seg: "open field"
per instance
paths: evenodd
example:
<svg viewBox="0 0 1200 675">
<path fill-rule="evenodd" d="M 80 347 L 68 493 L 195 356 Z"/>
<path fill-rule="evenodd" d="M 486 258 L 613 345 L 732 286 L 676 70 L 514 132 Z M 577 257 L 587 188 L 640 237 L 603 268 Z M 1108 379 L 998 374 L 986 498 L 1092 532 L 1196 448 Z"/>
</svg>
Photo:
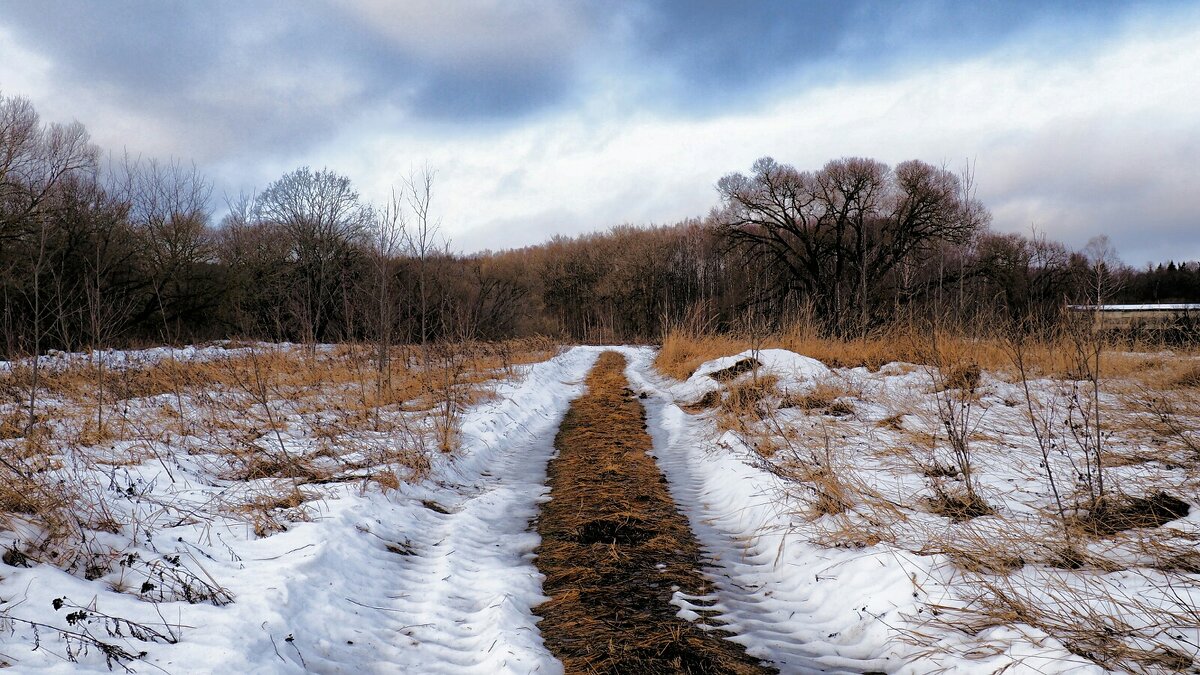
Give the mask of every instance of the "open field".
<svg viewBox="0 0 1200 675">
<path fill-rule="evenodd" d="M 924 345 L 891 341 L 817 345 L 810 351 L 849 365 L 830 369 L 815 360 L 796 364 L 790 351 L 752 349 L 695 370 L 700 363 L 751 345 L 732 339 L 678 335 L 668 338 L 656 361 L 664 371 L 692 375 L 677 393 L 721 435 L 716 442 L 779 477 L 777 500 L 799 510 L 793 535 L 825 547 L 909 560 L 914 597 L 929 597 L 907 639 L 935 646 L 928 626 L 949 626 L 975 636 L 1032 626 L 1059 641 L 1082 663 L 1095 662 L 1110 668 L 1169 672 L 1196 670 L 1200 620 L 1200 532 L 1195 495 L 1200 494 L 1200 454 L 1195 429 L 1200 428 L 1199 358 L 1187 353 L 1103 352 L 1099 375 L 1092 378 L 1069 344 L 1037 344 L 1023 350 L 1011 344 L 927 339 Z M 929 658 L 981 656 L 994 646 L 929 647 Z M 949 595 L 932 600 L 926 577 Z M 909 356 L 879 366 L 880 354 Z M 762 343 L 797 345 L 786 335 Z M 704 373 L 737 372 L 736 378 L 704 377 Z"/>
<path fill-rule="evenodd" d="M 224 343 L 205 347 L 42 357 L 35 378 L 31 362 L 6 363 L 0 376 L 3 459 L 0 659 L 22 672 L 134 671 L 375 672 L 618 672 L 622 658 L 646 658 L 663 672 L 739 672 L 761 667 L 786 672 L 1191 672 L 1200 667 L 1200 512 L 1200 360 L 1188 353 L 1102 351 L 1098 372 L 1064 343 L 1019 345 L 957 340 L 840 343 L 784 334 L 755 340 L 674 334 L 661 347 L 557 349 L 545 342 L 395 348 L 381 364 L 374 347 Z M 716 637 L 738 645 L 700 659 L 656 648 Z M 589 627 L 617 632 L 590 645 L 573 632 Z"/>
<path fill-rule="evenodd" d="M 176 644 L 191 626 L 205 625 L 220 636 L 224 626 L 243 633 L 250 617 L 306 612 L 305 605 L 278 593 L 311 561 L 328 528 L 372 548 L 404 550 L 404 539 L 389 543 L 372 535 L 368 524 L 341 522 L 402 486 L 412 486 L 455 466 L 466 445 L 481 443 L 479 430 L 463 429 L 462 412 L 485 404 L 530 361 L 542 361 L 555 351 L 547 342 L 528 342 L 395 351 L 382 368 L 370 347 L 225 344 L 206 347 L 43 357 L 31 423 L 29 401 L 33 372 L 30 362 L 4 364 L 0 376 L 3 481 L 0 485 L 0 546 L 4 551 L 2 611 L 8 638 L 0 659 L 32 669 L 27 655 L 15 656 L 10 646 L 39 647 L 32 660 L 122 667 L 155 644 Z M 235 669 L 255 652 L 225 634 L 228 663 Z M 161 668 L 192 673 L 222 662 L 210 656 L 193 656 L 189 665 Z M 371 558 L 354 555 L 350 570 L 369 568 Z M 170 617 L 162 609 L 176 605 L 197 610 L 196 616 L 178 610 Z M 283 639 L 258 618 L 268 642 Z M 241 607 L 211 616 L 200 608 Z M 427 511 L 420 498 L 412 509 Z"/>
<path fill-rule="evenodd" d="M 1200 675 L 1200 189 L 1195 189 L 1200 130 L 1200 2 L 909 2 L 425 1 L 217 2 L 0 0 L 0 673 L 714 675 L 732 673 L 879 675 Z"/>
</svg>

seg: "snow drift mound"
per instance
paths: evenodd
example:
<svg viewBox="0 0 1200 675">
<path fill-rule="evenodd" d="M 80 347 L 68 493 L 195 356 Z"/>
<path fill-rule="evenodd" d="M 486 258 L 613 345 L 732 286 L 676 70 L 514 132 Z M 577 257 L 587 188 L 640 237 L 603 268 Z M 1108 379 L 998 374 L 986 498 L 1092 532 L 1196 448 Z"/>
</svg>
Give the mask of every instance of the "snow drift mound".
<svg viewBox="0 0 1200 675">
<path fill-rule="evenodd" d="M 779 385 L 791 390 L 802 389 L 812 386 L 816 381 L 830 374 L 830 369 L 818 360 L 784 349 L 745 350 L 735 355 L 718 358 L 704 363 L 685 381 L 670 388 L 670 392 L 674 399 L 680 401 L 695 401 L 712 392 L 719 391 L 724 384 L 729 384 L 748 377 L 757 369 L 758 376 L 769 375 L 778 378 Z"/>
</svg>

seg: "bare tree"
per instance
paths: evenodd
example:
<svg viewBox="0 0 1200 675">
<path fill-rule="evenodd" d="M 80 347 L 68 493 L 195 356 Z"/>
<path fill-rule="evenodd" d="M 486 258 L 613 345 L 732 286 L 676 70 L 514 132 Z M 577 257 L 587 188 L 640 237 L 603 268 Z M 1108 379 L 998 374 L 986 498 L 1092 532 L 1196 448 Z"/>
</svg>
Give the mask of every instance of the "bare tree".
<svg viewBox="0 0 1200 675">
<path fill-rule="evenodd" d="M 129 263 L 135 249 L 125 221 L 127 206 L 109 198 L 96 184 L 94 198 L 104 203 L 92 213 L 91 247 L 83 264 L 86 326 L 96 377 L 96 434 L 105 434 L 105 418 L 104 414 L 106 378 L 104 359 L 100 353 L 101 348 L 112 344 L 126 324 L 135 309 L 136 297 L 114 291 L 112 280 Z"/>
<path fill-rule="evenodd" d="M 444 252 L 448 244 L 439 237 L 440 220 L 434 218 L 431 211 L 435 173 L 428 166 L 418 172 L 414 171 L 405 180 L 405 192 L 413 219 L 412 228 L 406 232 L 405 242 L 408 254 L 417 260 L 419 316 L 419 341 L 424 349 L 430 336 L 430 262 L 432 258 Z"/>
<path fill-rule="evenodd" d="M 312 344 L 333 334 L 334 325 L 340 318 L 343 337 L 349 332 L 345 324 L 344 307 L 348 278 L 360 255 L 360 246 L 368 241 L 374 217 L 372 209 L 361 201 L 349 178 L 328 170 L 313 171 L 306 166 L 279 178 L 255 198 L 256 216 L 264 221 L 278 225 L 287 238 L 290 249 L 290 257 L 296 272 L 295 295 L 295 313 L 303 328 L 305 342 Z"/>
<path fill-rule="evenodd" d="M 250 193 L 226 198 L 228 211 L 217 233 L 217 257 L 225 272 L 224 301 L 227 321 L 241 336 L 264 335 L 277 340 L 286 339 L 289 334 L 284 325 L 286 300 L 292 292 L 289 267 L 293 262 L 292 248 L 278 224 L 261 221 L 255 212 L 256 197 Z"/>
<path fill-rule="evenodd" d="M 10 240 L 36 228 L 39 212 L 44 212 L 48 203 L 64 181 L 75 175 L 95 172 L 98 152 L 85 128 L 77 122 L 66 124 L 42 124 L 31 103 L 25 97 L 0 97 L 0 241 Z"/>
<path fill-rule="evenodd" d="M 891 169 L 877 161 L 859 158 L 836 159 L 817 172 L 802 172 L 767 157 L 755 162 L 750 176 L 739 173 L 727 175 L 716 185 L 723 201 L 711 218 L 731 242 L 747 251 L 755 259 L 773 264 L 783 277 L 776 294 L 798 292 L 815 303 L 829 333 L 845 334 L 849 298 L 860 304 L 856 329 L 862 330 L 885 295 L 879 291 L 897 268 L 935 253 L 940 242 L 964 242 L 988 221 L 988 213 L 971 195 L 971 188 L 952 172 L 916 160 L 906 161 Z"/>
<path fill-rule="evenodd" d="M 1073 385 L 1073 393 L 1067 415 L 1072 440 L 1083 458 L 1083 467 L 1078 472 L 1088 496 L 1089 508 L 1094 514 L 1104 506 L 1105 490 L 1104 456 L 1105 452 L 1104 417 L 1101 398 L 1103 379 L 1103 353 L 1107 346 L 1099 319 L 1103 306 L 1120 285 L 1116 274 L 1121 264 L 1112 245 L 1107 236 L 1101 235 L 1090 240 L 1084 252 L 1089 265 L 1089 300 L 1093 305 L 1093 316 L 1072 326 L 1071 331 L 1075 369 L 1079 378 Z"/>
<path fill-rule="evenodd" d="M 404 193 L 393 188 L 390 199 L 379 211 L 372 252 L 376 269 L 376 295 L 378 315 L 377 322 L 377 396 L 391 388 L 391 373 L 390 356 L 396 317 L 394 278 L 396 271 L 396 259 L 407 238 Z"/>
<path fill-rule="evenodd" d="M 1094 305 L 1094 309 L 1098 312 L 1103 304 L 1107 302 L 1121 288 L 1119 272 L 1122 265 L 1115 248 L 1106 234 L 1090 238 L 1083 252 L 1088 262 L 1089 268 L 1089 299 Z"/>
<path fill-rule="evenodd" d="M 212 258 L 211 237 L 208 230 L 212 185 L 194 165 L 186 165 L 174 159 L 164 163 L 154 159 L 145 160 L 125 155 L 114 173 L 114 192 L 127 202 L 129 223 L 138 241 L 138 247 L 151 294 L 142 310 L 143 318 L 158 314 L 165 340 L 172 341 L 178 337 L 177 323 L 184 307 L 194 311 L 204 300 L 195 296 L 198 290 L 193 288 L 197 267 Z"/>
<path fill-rule="evenodd" d="M 39 384 L 41 344 L 43 333 L 42 283 L 43 269 L 47 254 L 48 227 L 43 219 L 38 219 L 39 226 L 36 235 L 36 246 L 32 269 L 32 338 L 32 371 L 28 402 L 28 418 L 25 434 L 25 438 L 32 438 L 36 420 L 36 407 Z"/>
<path fill-rule="evenodd" d="M 1071 537 L 1063 498 L 1053 466 L 1052 455 L 1056 445 L 1054 434 L 1059 412 L 1057 403 L 1052 395 L 1046 402 L 1039 400 L 1030 384 L 1031 376 L 1028 349 L 1028 336 L 1032 331 L 1029 326 L 1015 322 L 1006 336 L 1005 347 L 1016 369 L 1024 394 L 1025 411 L 1042 457 L 1042 466 L 1053 495 L 1060 525 L 1065 536 Z"/>
<path fill-rule="evenodd" d="M 24 290 L 30 311 L 30 330 L 27 344 L 33 357 L 31 384 L 28 399 L 28 421 L 26 435 L 30 435 L 35 423 L 40 364 L 46 315 L 43 282 L 50 253 L 52 220 L 63 185 L 77 176 L 94 174 L 98 154 L 82 124 L 42 124 L 31 103 L 25 98 L 0 96 L 0 243 L 7 245 L 22 239 L 27 245 L 29 284 Z"/>
</svg>

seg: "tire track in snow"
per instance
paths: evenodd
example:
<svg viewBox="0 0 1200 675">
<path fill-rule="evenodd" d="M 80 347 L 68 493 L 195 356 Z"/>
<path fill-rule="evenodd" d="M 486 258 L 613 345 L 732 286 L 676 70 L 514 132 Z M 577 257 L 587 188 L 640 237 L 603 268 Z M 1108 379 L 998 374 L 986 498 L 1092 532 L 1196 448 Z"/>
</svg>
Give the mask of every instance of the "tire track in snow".
<svg viewBox="0 0 1200 675">
<path fill-rule="evenodd" d="M 289 627 L 304 645 L 305 671 L 331 673 L 369 672 L 456 673 L 562 673 L 562 667 L 544 647 L 531 607 L 542 601 L 541 577 L 531 561 L 540 537 L 529 528 L 547 494 L 546 467 L 553 452 L 553 438 L 570 401 L 583 391 L 581 381 L 599 351 L 578 347 L 547 362 L 533 365 L 520 381 L 502 386 L 498 402 L 469 411 L 462 425 L 462 451 L 451 460 L 434 467 L 431 479 L 414 485 L 402 485 L 383 509 L 372 509 L 369 520 L 359 513 L 340 513 L 340 517 L 353 521 L 336 530 L 354 534 L 327 543 L 309 566 L 315 569 L 352 564 L 371 568 L 368 574 L 348 575 L 334 591 L 321 591 L 308 601 L 319 608 L 322 598 L 354 604 L 355 614 L 375 616 L 369 633 L 358 629 L 352 636 L 314 615 L 309 626 Z M 326 637 L 316 646 L 299 637 L 315 633 Z M 291 592 L 299 595 L 307 590 L 304 580 L 298 580 Z M 364 668 L 362 650 L 378 651 Z"/>
<path fill-rule="evenodd" d="M 813 592 L 819 582 L 811 570 L 789 569 L 788 560 L 781 559 L 782 533 L 778 531 L 778 505 L 770 493 L 770 477 L 734 458 L 707 451 L 713 440 L 676 404 L 652 370 L 653 350 L 648 348 L 625 348 L 629 361 L 626 374 L 632 384 L 651 395 L 644 401 L 657 462 L 668 479 L 671 494 L 687 516 L 710 567 L 705 571 L 716 592 L 696 600 L 696 611 L 716 610 L 715 623 L 736 635 L 731 639 L 744 645 L 750 655 L 769 661 L 786 673 L 861 673 L 893 671 L 901 664 L 878 651 L 879 641 L 861 633 L 843 631 L 845 620 L 832 616 L 824 592 Z"/>
</svg>

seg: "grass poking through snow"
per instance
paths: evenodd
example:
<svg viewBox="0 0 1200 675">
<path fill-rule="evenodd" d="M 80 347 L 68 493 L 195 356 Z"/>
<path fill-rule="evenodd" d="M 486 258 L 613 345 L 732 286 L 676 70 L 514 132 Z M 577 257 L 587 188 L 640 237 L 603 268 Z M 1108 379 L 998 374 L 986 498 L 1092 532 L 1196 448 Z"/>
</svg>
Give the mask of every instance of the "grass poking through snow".
<svg viewBox="0 0 1200 675">
<path fill-rule="evenodd" d="M 551 599 L 535 610 L 544 618 L 539 625 L 548 647 L 571 673 L 750 673 L 767 672 L 719 630 L 706 629 L 676 616 L 682 599 L 698 605 L 710 589 L 698 571 L 699 551 L 685 519 L 678 513 L 654 461 L 646 453 L 651 447 L 642 406 L 622 375 L 625 357 L 606 351 L 587 380 L 588 392 L 572 404 L 555 441 L 560 455 L 550 463 L 551 500 L 544 508 L 537 527 L 542 538 L 537 563 L 545 577 L 544 590 Z"/>
</svg>

